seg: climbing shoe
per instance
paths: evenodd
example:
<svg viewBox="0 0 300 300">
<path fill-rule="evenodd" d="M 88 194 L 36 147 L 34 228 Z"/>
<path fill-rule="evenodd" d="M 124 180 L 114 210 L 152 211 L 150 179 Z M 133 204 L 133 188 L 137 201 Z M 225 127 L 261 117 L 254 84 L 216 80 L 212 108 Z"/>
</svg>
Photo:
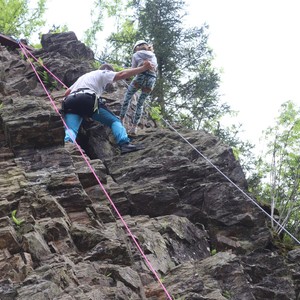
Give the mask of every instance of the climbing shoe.
<svg viewBox="0 0 300 300">
<path fill-rule="evenodd" d="M 136 151 L 146 148 L 143 145 L 139 144 L 134 144 L 136 145 L 129 143 L 124 144 L 120 145 L 121 154 L 123 154 Z"/>
</svg>

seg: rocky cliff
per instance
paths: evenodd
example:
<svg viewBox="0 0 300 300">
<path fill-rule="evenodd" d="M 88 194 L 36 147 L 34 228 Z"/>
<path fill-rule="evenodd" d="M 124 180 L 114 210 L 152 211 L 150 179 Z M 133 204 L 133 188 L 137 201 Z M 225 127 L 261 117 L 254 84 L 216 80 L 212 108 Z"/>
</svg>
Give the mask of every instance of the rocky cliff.
<svg viewBox="0 0 300 300">
<path fill-rule="evenodd" d="M 175 131 L 155 124 L 146 114 L 143 119 L 140 134 L 135 142 L 143 143 L 146 149 L 121 156 L 109 129 L 86 120 L 77 141 L 85 151 L 84 158 L 75 144 L 64 144 L 63 123 L 29 63 L 20 51 L 0 44 L 0 275 L 0 300 L 85 299 L 101 300 L 118 299 L 157 299 L 246 300 L 299 300 L 300 248 L 284 251 L 275 244 L 266 215 L 234 185 L 247 192 L 247 184 L 242 170 L 231 149 L 206 132 L 179 130 L 181 134 L 211 162 L 207 161 Z M 93 68 L 93 53 L 71 33 L 42 36 L 42 50 L 35 50 L 31 53 L 68 86 L 81 75 Z M 117 84 L 107 98 L 108 106 L 117 113 L 127 84 Z M 53 90 L 54 83 L 43 73 L 54 103 L 60 104 L 64 90 L 59 83 Z M 43 69 L 35 63 L 41 75 Z M 226 174 L 232 183 L 221 174 Z"/>
</svg>

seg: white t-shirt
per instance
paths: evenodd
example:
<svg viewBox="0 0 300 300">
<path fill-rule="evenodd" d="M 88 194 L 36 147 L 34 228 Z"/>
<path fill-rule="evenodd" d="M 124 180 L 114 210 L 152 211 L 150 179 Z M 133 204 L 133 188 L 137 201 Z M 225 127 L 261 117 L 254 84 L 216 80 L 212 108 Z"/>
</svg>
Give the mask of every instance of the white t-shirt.
<svg viewBox="0 0 300 300">
<path fill-rule="evenodd" d="M 115 72 L 108 70 L 96 70 L 85 74 L 78 78 L 76 82 L 70 87 L 71 92 L 73 92 L 79 89 L 86 88 L 87 88 L 93 91 L 98 95 L 96 96 L 101 96 L 107 84 L 113 82 L 116 72 Z"/>
</svg>

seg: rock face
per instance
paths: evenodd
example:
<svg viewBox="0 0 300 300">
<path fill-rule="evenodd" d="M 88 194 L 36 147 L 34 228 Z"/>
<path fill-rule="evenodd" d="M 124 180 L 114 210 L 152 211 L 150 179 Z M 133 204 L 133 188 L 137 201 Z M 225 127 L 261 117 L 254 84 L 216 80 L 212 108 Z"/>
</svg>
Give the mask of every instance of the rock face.
<svg viewBox="0 0 300 300">
<path fill-rule="evenodd" d="M 299 299 L 300 248 L 284 253 L 275 245 L 266 215 L 238 189 L 247 190 L 247 183 L 241 168 L 230 148 L 204 131 L 179 131 L 183 136 L 203 154 L 204 158 L 187 143 L 173 130 L 156 126 L 146 114 L 143 119 L 141 133 L 136 141 L 145 144 L 144 150 L 120 156 L 109 129 L 86 120 L 77 141 L 85 151 L 85 155 L 73 144 L 64 145 L 63 123 L 53 104 L 59 105 L 63 91 L 60 85 L 47 96 L 31 67 L 18 51 L 0 46 L 0 169 L 0 299 L 10 300 L 67 299 L 150 299 L 263 300 L 278 300 Z M 68 86 L 84 73 L 92 70 L 93 56 L 91 50 L 78 41 L 73 33 L 45 35 L 42 39 L 43 49 L 34 51 L 33 55 L 41 59 L 48 69 Z M 109 105 L 117 114 L 126 88 L 124 83 L 115 86 L 113 93 L 107 95 Z M 17 220 L 11 216 L 15 210 Z M 231 182 L 221 174 L 226 174 Z"/>
</svg>

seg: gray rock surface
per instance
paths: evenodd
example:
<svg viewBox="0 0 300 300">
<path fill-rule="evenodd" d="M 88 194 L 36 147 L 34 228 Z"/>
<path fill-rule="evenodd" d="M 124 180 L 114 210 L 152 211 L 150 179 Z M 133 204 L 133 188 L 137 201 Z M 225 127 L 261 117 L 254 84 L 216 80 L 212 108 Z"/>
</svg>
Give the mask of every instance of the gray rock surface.
<svg viewBox="0 0 300 300">
<path fill-rule="evenodd" d="M 117 299 L 169 299 L 152 271 L 157 273 L 163 285 L 173 299 L 233 300 L 299 300 L 300 248 L 284 252 L 272 236 L 266 215 L 237 189 L 235 185 L 247 192 L 247 183 L 243 172 L 231 149 L 213 136 L 203 131 L 180 131 L 212 164 L 205 160 L 173 130 L 156 126 L 146 112 L 142 122 L 139 136 L 133 141 L 145 144 L 146 149 L 121 156 L 109 129 L 87 120 L 83 125 L 77 141 L 85 151 L 85 160 L 76 145 L 63 143 L 63 123 L 28 63 L 18 51 L 0 46 L 0 250 L 0 300 L 85 299 L 102 300 Z M 32 53 L 44 61 L 45 65 L 68 86 L 84 73 L 92 69 L 93 53 L 72 33 L 42 36 L 43 48 Z M 113 94 L 107 94 L 107 104 L 117 114 L 126 88 L 125 82 L 115 86 Z M 50 93 L 55 104 L 59 106 L 64 90 L 58 84 Z M 215 167 L 228 176 L 235 184 L 230 183 Z M 18 223 L 11 216 L 15 209 Z"/>
</svg>

